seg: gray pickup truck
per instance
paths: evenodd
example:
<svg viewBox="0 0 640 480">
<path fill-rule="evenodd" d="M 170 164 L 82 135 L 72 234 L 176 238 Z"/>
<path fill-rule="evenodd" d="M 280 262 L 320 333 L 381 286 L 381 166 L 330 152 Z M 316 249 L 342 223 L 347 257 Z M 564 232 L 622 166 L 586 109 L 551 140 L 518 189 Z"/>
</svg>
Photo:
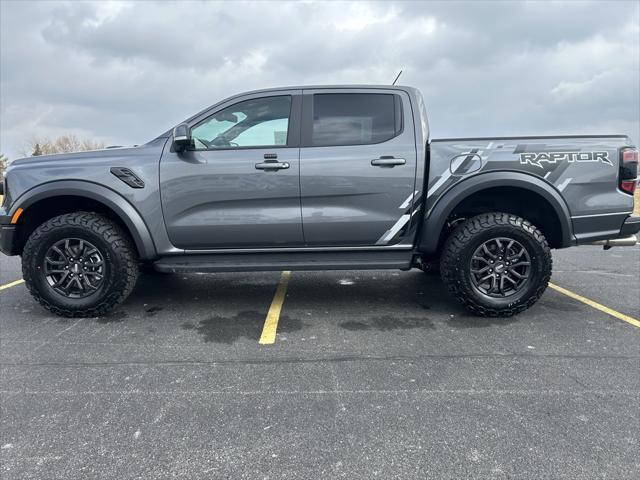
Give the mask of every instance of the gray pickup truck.
<svg viewBox="0 0 640 480">
<path fill-rule="evenodd" d="M 626 135 L 430 139 L 425 105 L 418 90 L 408 87 L 368 86 L 280 87 L 233 96 L 204 110 L 143 146 L 18 159 L 8 167 L 3 188 L 5 197 L 0 213 L 0 248 L 6 255 L 21 255 L 25 282 L 32 295 L 46 308 L 62 316 L 98 316 L 124 300 L 135 286 L 140 265 L 158 272 L 193 272 L 357 269 L 439 269 L 449 291 L 473 312 L 485 316 L 509 316 L 527 309 L 544 293 L 552 271 L 551 249 L 594 243 L 609 246 L 636 244 L 640 218 L 632 215 L 639 153 Z"/>
</svg>

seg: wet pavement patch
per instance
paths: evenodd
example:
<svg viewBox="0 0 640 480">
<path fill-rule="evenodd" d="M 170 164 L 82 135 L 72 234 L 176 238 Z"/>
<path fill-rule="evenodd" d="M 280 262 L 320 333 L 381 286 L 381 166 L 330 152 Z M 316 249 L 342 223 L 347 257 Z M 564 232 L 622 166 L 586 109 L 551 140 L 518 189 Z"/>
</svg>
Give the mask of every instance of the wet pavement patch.
<svg viewBox="0 0 640 480">
<path fill-rule="evenodd" d="M 552 309 L 553 312 L 580 312 L 584 307 L 580 303 L 576 302 L 568 302 L 565 296 L 557 295 L 549 288 L 545 294 L 544 298 L 546 307 Z"/>
<path fill-rule="evenodd" d="M 226 316 L 214 315 L 195 324 L 186 322 L 181 325 L 181 328 L 185 330 L 193 330 L 202 335 L 206 343 L 213 342 L 218 343 L 231 344 L 242 338 L 257 341 L 260 337 L 266 314 L 264 312 L 252 311 L 242 311 L 235 315 L 231 316 Z M 291 318 L 283 315 L 280 318 L 278 329 L 278 333 L 289 333 L 303 329 L 303 324 L 300 320 Z"/>
</svg>

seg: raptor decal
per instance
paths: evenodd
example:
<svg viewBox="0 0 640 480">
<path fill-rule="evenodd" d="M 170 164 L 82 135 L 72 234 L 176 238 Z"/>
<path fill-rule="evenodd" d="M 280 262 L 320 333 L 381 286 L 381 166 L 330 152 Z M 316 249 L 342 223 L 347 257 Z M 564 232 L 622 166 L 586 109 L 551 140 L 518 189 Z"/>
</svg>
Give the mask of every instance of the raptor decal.
<svg viewBox="0 0 640 480">
<path fill-rule="evenodd" d="M 532 152 L 519 154 L 520 164 L 524 165 L 529 164 L 540 168 L 544 168 L 543 163 L 556 164 L 559 162 L 579 163 L 584 162 L 599 162 L 613 166 L 607 151 L 601 151 L 599 152 Z"/>
</svg>

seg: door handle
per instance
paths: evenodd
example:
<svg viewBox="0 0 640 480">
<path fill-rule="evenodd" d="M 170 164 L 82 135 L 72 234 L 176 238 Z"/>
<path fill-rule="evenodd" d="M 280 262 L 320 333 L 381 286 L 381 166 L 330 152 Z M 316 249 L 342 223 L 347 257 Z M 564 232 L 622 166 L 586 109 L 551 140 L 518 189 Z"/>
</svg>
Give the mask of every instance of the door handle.
<svg viewBox="0 0 640 480">
<path fill-rule="evenodd" d="M 401 158 L 387 157 L 380 157 L 380 158 L 372 160 L 371 163 L 372 166 L 386 167 L 391 168 L 398 165 L 406 165 L 406 160 Z"/>
<path fill-rule="evenodd" d="M 268 161 L 264 162 L 255 164 L 255 168 L 259 170 L 272 171 L 276 171 L 282 169 L 286 169 L 290 168 L 290 164 L 287 162 Z"/>
</svg>

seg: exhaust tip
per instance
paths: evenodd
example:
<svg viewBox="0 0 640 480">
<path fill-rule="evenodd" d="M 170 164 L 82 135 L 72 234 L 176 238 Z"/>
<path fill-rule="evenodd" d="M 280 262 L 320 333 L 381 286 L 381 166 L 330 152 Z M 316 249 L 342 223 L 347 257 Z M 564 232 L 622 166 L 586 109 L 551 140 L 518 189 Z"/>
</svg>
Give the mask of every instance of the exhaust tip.
<svg viewBox="0 0 640 480">
<path fill-rule="evenodd" d="M 638 237 L 634 234 L 625 237 L 602 240 L 591 242 L 590 245 L 602 245 L 606 251 L 607 250 L 613 247 L 634 246 L 638 243 Z"/>
</svg>

